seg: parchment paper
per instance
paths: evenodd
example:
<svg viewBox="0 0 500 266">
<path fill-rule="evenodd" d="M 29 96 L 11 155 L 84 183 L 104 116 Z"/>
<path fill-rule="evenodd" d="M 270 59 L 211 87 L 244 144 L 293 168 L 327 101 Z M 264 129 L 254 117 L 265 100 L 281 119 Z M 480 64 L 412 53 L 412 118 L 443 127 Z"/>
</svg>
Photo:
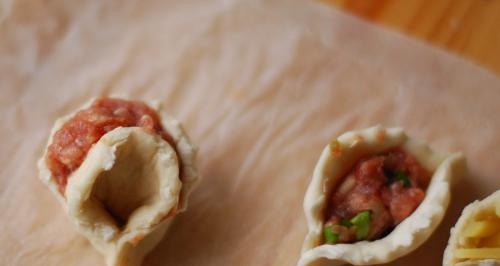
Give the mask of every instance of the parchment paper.
<svg viewBox="0 0 500 266">
<path fill-rule="evenodd" d="M 144 100 L 160 99 L 173 116 L 182 121 L 194 141 L 200 146 L 199 163 L 202 180 L 190 199 L 189 211 L 180 215 L 167 236 L 147 258 L 144 265 L 295 265 L 307 227 L 301 205 L 315 163 L 322 149 L 331 138 L 345 131 L 374 125 L 401 126 L 413 137 L 426 140 L 436 149 L 447 151 L 463 151 L 468 159 L 470 173 L 457 184 L 450 210 L 435 235 L 418 251 L 390 265 L 439 265 L 450 227 L 465 204 L 500 188 L 499 166 L 500 160 L 500 78 L 472 64 L 417 42 L 357 20 L 318 2 L 284 1 L 62 1 L 33 1 L 19 0 L 0 3 L 0 134 L 2 146 L 0 154 L 0 265 L 104 265 L 104 260 L 85 239 L 77 234 L 56 200 L 37 178 L 36 161 L 40 156 L 51 126 L 57 117 L 69 113 L 94 96 L 117 94 Z"/>
</svg>

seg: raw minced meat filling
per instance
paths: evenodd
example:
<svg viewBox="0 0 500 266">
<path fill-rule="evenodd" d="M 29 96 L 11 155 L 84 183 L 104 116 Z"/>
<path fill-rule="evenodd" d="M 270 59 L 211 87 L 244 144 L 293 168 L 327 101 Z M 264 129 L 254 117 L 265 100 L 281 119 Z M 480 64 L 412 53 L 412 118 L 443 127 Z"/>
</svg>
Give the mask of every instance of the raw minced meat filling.
<svg viewBox="0 0 500 266">
<path fill-rule="evenodd" d="M 425 197 L 425 191 L 430 182 L 431 174 L 420 165 L 414 157 L 400 149 L 394 149 L 384 153 L 365 157 L 359 160 L 352 170 L 343 179 L 330 196 L 326 213 L 326 219 L 323 234 L 325 243 L 351 243 L 362 240 L 375 240 L 381 238 L 411 214 L 418 207 Z"/>
<path fill-rule="evenodd" d="M 81 165 L 91 147 L 106 133 L 118 127 L 140 127 L 153 134 L 158 134 L 175 148 L 173 141 L 170 135 L 163 130 L 158 114 L 151 108 L 142 102 L 108 98 L 102 98 L 94 101 L 91 106 L 78 112 L 59 129 L 55 133 L 49 147 L 46 161 L 49 169 L 54 177 L 59 186 L 59 190 L 63 193 L 65 189 L 69 175 Z"/>
</svg>

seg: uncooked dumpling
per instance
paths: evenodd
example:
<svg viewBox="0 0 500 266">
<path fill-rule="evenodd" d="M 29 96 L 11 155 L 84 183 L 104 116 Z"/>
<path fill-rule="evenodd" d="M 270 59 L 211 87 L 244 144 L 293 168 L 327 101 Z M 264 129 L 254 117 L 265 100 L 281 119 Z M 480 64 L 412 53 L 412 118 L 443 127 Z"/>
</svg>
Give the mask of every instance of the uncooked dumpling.
<svg viewBox="0 0 500 266">
<path fill-rule="evenodd" d="M 460 154 L 438 154 L 422 143 L 411 139 L 399 128 L 386 128 L 377 126 L 363 130 L 348 132 L 335 139 L 324 149 L 316 166 L 304 199 L 304 208 L 308 226 L 308 232 L 304 240 L 302 254 L 297 265 L 369 265 L 387 263 L 411 252 L 423 243 L 433 232 L 441 221 L 447 209 L 450 198 L 450 184 L 452 179 L 464 171 L 464 157 Z"/>
<path fill-rule="evenodd" d="M 500 266 L 500 190 L 497 191 L 481 201 L 476 201 L 468 205 L 463 211 L 455 226 L 451 230 L 451 235 L 446 249 L 444 254 L 443 263 L 444 266 Z"/>
<path fill-rule="evenodd" d="M 60 202 L 80 233 L 87 237 L 94 247 L 106 257 L 107 266 L 139 266 L 144 257 L 161 240 L 175 215 L 186 208 L 188 195 L 198 177 L 195 165 L 196 149 L 191 143 L 179 122 L 171 118 L 157 106 L 156 110 L 141 102 L 109 98 L 101 98 L 93 101 L 75 113 L 57 120 L 43 156 L 39 161 L 40 178 L 51 190 Z"/>
</svg>

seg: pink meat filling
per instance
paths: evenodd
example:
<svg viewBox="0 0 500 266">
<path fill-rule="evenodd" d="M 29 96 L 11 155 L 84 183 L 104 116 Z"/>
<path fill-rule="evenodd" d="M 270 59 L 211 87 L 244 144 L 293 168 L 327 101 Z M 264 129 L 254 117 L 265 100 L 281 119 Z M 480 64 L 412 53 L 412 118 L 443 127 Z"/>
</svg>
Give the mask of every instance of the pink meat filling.
<svg viewBox="0 0 500 266">
<path fill-rule="evenodd" d="M 52 142 L 48 148 L 48 152 L 46 162 L 59 187 L 62 194 L 66 187 L 68 178 L 72 172 L 76 170 L 82 163 L 91 147 L 106 133 L 118 127 L 142 127 L 147 131 L 154 134 L 158 134 L 165 140 L 175 147 L 174 143 L 170 135 L 163 130 L 158 114 L 151 108 L 142 102 L 108 98 L 103 98 L 95 100 L 91 106 L 78 112 L 69 120 L 54 134 Z"/>
<path fill-rule="evenodd" d="M 425 191 L 430 181 L 431 176 L 429 172 L 420 165 L 414 157 L 400 149 L 394 149 L 385 153 L 366 157 L 360 160 L 348 174 L 333 193 L 330 199 L 325 226 L 335 226 L 335 232 L 338 236 L 337 243 L 351 243 L 357 241 L 355 226 L 342 226 L 343 221 L 348 221 L 361 212 L 369 211 L 371 216 L 369 231 L 365 240 L 375 240 L 382 237 L 414 212 L 423 200 L 425 196 Z"/>
</svg>

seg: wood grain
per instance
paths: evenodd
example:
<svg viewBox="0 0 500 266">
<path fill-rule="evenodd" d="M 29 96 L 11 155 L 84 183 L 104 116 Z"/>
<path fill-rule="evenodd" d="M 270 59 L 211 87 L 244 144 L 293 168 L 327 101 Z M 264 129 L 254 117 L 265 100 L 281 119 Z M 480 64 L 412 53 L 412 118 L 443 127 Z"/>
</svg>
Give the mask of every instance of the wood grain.
<svg viewBox="0 0 500 266">
<path fill-rule="evenodd" d="M 326 2 L 352 13 L 367 20 L 393 28 L 429 42 L 470 59 L 500 74 L 500 1 L 496 0 L 407 0 L 403 1 L 385 0 L 326 0 Z"/>
</svg>

